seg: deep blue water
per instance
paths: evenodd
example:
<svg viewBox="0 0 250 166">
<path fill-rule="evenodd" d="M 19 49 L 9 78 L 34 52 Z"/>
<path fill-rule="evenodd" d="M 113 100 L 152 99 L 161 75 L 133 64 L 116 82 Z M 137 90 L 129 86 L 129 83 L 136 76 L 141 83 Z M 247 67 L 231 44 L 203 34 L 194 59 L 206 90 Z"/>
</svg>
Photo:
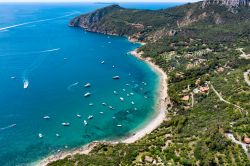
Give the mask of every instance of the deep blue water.
<svg viewBox="0 0 250 166">
<path fill-rule="evenodd" d="M 68 27 L 69 20 L 75 16 L 108 5 L 106 4 L 0 4 L 0 166 L 25 164 L 33 162 L 59 150 L 76 147 L 90 142 L 94 140 L 109 139 L 125 136 L 141 125 L 153 115 L 158 83 L 158 76 L 146 65 L 126 53 L 140 46 L 129 42 L 124 38 L 85 32 L 81 29 Z M 131 8 L 158 9 L 169 7 L 178 4 L 143 4 L 133 3 L 127 4 L 123 3 L 122 6 Z M 117 74 L 122 79 L 116 80 L 111 78 Z M 70 126 L 61 126 L 62 122 L 69 122 Z M 91 87 L 85 89 L 84 85 L 91 82 Z M 83 97 L 86 92 L 92 93 L 90 97 Z M 88 125 L 84 127 L 83 120 L 87 121 Z M 24 88 L 24 82 L 28 83 L 28 88 Z M 93 119 L 88 119 L 88 115 L 94 115 Z M 43 138 L 39 138 L 38 133 L 43 134 Z M 43 116 L 48 116 L 51 118 L 46 120 Z M 108 106 L 102 106 L 104 101 Z M 77 113 L 81 115 L 81 118 L 77 117 Z M 113 106 L 114 110 L 107 108 Z M 120 101 L 121 96 L 125 101 Z M 119 94 L 113 94 L 115 90 Z M 88 105 L 93 102 L 93 106 Z M 102 60 L 106 63 L 101 64 Z"/>
</svg>

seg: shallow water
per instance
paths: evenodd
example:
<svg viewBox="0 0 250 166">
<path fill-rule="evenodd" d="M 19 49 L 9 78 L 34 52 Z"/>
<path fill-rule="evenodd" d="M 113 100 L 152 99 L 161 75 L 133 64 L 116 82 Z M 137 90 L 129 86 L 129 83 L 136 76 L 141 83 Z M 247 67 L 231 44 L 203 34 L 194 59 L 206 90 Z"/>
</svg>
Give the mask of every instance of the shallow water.
<svg viewBox="0 0 250 166">
<path fill-rule="evenodd" d="M 145 64 L 126 54 L 140 45 L 128 42 L 125 38 L 109 36 L 86 32 L 79 28 L 72 28 L 67 26 L 70 19 L 77 15 L 102 7 L 108 4 L 0 4 L 0 11 L 0 126 L 0 165 L 18 165 L 30 163 L 56 151 L 79 146 L 95 140 L 117 138 L 125 135 L 150 118 L 154 111 L 158 76 Z M 140 5 L 136 4 L 121 4 L 125 7 L 157 9 L 174 5 L 168 4 Z M 117 75 L 121 76 L 118 81 L 111 78 Z M 92 93 L 90 97 L 83 97 L 86 92 Z M 62 126 L 62 122 L 69 122 L 70 126 Z M 90 88 L 83 87 L 87 83 L 92 83 Z M 93 119 L 88 119 L 88 115 L 93 115 Z M 43 134 L 43 138 L 39 138 L 39 133 Z M 43 119 L 47 115 L 51 119 Z M 108 106 L 112 106 L 114 110 L 109 109 Z M 88 124 L 84 126 L 84 119 Z M 125 101 L 119 100 L 121 96 Z M 103 101 L 107 106 L 102 106 Z M 119 94 L 113 94 L 115 90 Z M 81 118 L 76 116 L 81 114 Z"/>
</svg>

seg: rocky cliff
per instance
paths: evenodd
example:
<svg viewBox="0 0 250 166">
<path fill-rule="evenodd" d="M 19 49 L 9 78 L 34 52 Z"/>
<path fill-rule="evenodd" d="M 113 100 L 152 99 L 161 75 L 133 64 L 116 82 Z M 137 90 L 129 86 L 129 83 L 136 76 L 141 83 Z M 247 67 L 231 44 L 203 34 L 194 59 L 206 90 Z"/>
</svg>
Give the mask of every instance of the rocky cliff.
<svg viewBox="0 0 250 166">
<path fill-rule="evenodd" d="M 213 5 L 220 5 L 228 7 L 229 10 L 235 12 L 237 12 L 237 9 L 241 7 L 249 7 L 250 5 L 250 0 L 204 0 L 202 6 L 204 9 L 206 6 Z"/>
</svg>

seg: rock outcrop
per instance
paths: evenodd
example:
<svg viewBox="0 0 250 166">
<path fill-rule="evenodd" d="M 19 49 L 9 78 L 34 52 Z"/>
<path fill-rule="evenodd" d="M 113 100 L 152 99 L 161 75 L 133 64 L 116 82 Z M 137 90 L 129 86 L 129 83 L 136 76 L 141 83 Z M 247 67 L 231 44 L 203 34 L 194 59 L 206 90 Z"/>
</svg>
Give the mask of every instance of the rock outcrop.
<svg viewBox="0 0 250 166">
<path fill-rule="evenodd" d="M 240 7 L 249 7 L 250 5 L 250 0 L 204 0 L 202 6 L 204 9 L 206 6 L 213 5 L 220 5 L 228 7 L 229 10 L 235 12 L 236 12 L 236 10 Z"/>
</svg>

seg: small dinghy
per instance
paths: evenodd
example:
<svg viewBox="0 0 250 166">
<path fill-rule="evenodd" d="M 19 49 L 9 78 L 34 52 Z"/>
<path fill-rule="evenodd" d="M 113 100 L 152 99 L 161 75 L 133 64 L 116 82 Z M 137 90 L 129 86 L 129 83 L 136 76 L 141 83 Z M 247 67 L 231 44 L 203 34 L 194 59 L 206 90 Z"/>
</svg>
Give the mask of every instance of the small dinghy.
<svg viewBox="0 0 250 166">
<path fill-rule="evenodd" d="M 106 61 L 101 61 L 101 64 L 104 64 L 105 62 Z"/>
<path fill-rule="evenodd" d="M 131 103 L 133 106 L 135 104 L 133 100 Z"/>
<path fill-rule="evenodd" d="M 104 112 L 99 112 L 100 114 L 104 114 Z"/>
<path fill-rule="evenodd" d="M 117 91 L 113 91 L 113 92 L 116 96 L 118 94 Z"/>
<path fill-rule="evenodd" d="M 77 117 L 80 118 L 81 118 L 81 115 L 80 114 L 76 114 Z"/>
<path fill-rule="evenodd" d="M 60 137 L 61 136 L 57 133 L 56 132 L 56 137 Z"/>
<path fill-rule="evenodd" d="M 102 104 L 103 106 L 107 106 L 107 105 L 104 101 Z"/>
<path fill-rule="evenodd" d="M 94 104 L 93 103 L 89 103 L 89 106 L 93 106 Z"/>
<path fill-rule="evenodd" d="M 119 98 L 121 99 L 119 100 L 124 101 L 124 98 L 122 97 Z"/>
<path fill-rule="evenodd" d="M 122 127 L 122 125 L 118 124 L 117 127 Z"/>
</svg>

